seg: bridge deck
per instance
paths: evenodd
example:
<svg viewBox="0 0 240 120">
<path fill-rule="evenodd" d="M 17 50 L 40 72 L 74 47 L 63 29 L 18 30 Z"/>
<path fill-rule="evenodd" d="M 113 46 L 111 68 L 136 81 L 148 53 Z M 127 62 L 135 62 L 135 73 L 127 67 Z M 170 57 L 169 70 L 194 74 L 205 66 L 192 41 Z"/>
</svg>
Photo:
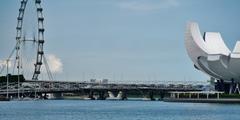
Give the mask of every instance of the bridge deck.
<svg viewBox="0 0 240 120">
<path fill-rule="evenodd" d="M 200 88 L 189 85 L 177 85 L 167 84 L 169 85 L 161 84 L 119 84 L 111 83 L 105 84 L 97 83 L 77 82 L 57 81 L 25 81 L 27 82 L 20 83 L 20 86 L 18 90 L 18 84 L 16 83 L 10 83 L 7 91 L 6 87 L 7 86 L 2 84 L 0 90 L 0 94 L 7 94 L 7 92 L 10 94 L 15 94 L 19 92 L 22 93 L 36 92 L 39 93 L 48 93 L 67 92 L 74 92 L 91 90 L 98 91 L 153 91 L 157 92 L 164 91 L 199 91 L 202 89 Z"/>
</svg>

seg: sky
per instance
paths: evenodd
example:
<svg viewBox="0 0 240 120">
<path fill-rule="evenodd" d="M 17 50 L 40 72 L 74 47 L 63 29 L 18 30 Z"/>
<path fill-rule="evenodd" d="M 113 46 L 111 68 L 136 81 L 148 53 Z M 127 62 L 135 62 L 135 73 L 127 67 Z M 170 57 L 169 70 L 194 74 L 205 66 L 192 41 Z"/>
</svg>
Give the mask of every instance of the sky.
<svg viewBox="0 0 240 120">
<path fill-rule="evenodd" d="M 206 31 L 211 32 L 220 32 L 225 42 L 230 49 L 233 49 L 236 41 L 240 39 L 239 30 L 240 26 L 239 22 L 240 0 L 144 0 L 43 0 L 42 4 L 43 8 L 45 32 L 45 37 L 44 50 L 47 57 L 50 68 L 52 71 L 56 80 L 87 81 L 92 78 L 101 79 L 106 78 L 113 81 L 173 81 L 206 81 L 210 78 L 203 73 L 195 69 L 192 62 L 188 56 L 184 44 L 184 35 L 187 22 L 193 21 L 198 23 L 202 33 Z M 18 10 L 20 6 L 20 0 L 0 0 L 0 64 L 9 54 L 15 44 L 16 29 Z M 30 25 L 31 21 L 26 24 Z"/>
</svg>

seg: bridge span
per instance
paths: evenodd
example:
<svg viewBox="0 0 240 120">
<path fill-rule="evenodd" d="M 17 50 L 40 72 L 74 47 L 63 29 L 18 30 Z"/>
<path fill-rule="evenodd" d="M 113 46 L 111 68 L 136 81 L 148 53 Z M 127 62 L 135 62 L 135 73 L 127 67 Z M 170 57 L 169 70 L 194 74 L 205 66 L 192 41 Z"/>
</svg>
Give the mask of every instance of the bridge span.
<svg viewBox="0 0 240 120">
<path fill-rule="evenodd" d="M 81 95 L 84 95 L 91 99 L 100 99 L 102 100 L 107 98 L 110 96 L 119 96 L 120 93 L 121 95 L 121 99 L 127 99 L 128 96 L 135 95 L 143 95 L 141 96 L 146 98 L 153 99 L 154 99 L 154 96 L 158 96 L 158 98 L 162 98 L 171 91 L 201 91 L 202 89 L 201 85 L 196 85 L 186 84 L 188 85 L 180 84 L 155 84 L 123 83 L 101 83 L 81 82 L 59 81 L 38 81 L 28 80 L 19 83 L 15 82 L 9 83 L 8 88 L 5 83 L 1 83 L 0 91 L 0 95 L 4 96 L 8 94 L 13 97 L 20 96 L 27 97 L 25 96 L 34 97 L 46 97 L 46 94 L 52 93 L 61 97 L 63 93 L 69 93 Z"/>
</svg>

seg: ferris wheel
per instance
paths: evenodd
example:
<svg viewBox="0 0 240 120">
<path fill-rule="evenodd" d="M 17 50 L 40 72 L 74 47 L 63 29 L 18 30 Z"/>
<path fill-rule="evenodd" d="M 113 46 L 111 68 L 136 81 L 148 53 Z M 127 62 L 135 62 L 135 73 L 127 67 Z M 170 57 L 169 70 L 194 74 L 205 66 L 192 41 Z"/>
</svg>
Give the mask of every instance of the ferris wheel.
<svg viewBox="0 0 240 120">
<path fill-rule="evenodd" d="M 13 50 L 6 61 L 7 61 L 7 65 L 0 70 L 0 74 L 2 72 L 4 68 L 9 67 L 8 62 L 12 60 L 13 58 L 12 67 L 13 73 L 11 74 L 16 74 L 16 70 L 18 75 L 21 74 L 29 80 L 38 80 L 41 73 L 42 73 L 43 65 L 45 66 L 45 70 L 48 75 L 48 76 L 51 80 L 53 78 L 48 65 L 47 60 L 44 54 L 44 41 L 45 43 L 44 34 L 44 22 L 43 9 L 41 5 L 42 0 L 21 0 L 21 4 L 19 10 L 18 16 L 17 17 L 16 38 L 16 44 Z M 13 57 L 15 52 L 15 58 Z"/>
</svg>

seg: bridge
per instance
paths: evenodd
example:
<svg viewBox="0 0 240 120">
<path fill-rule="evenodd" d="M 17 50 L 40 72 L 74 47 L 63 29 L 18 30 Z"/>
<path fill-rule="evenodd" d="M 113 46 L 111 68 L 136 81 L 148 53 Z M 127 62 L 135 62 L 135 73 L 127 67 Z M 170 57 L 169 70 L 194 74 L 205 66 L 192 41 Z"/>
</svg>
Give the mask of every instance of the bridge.
<svg viewBox="0 0 240 120">
<path fill-rule="evenodd" d="M 46 94 L 51 93 L 62 96 L 62 93 L 77 93 L 83 95 L 87 95 L 88 98 L 93 99 L 105 99 L 110 96 L 109 94 L 110 92 L 116 95 L 120 93 L 123 94 L 121 99 L 126 99 L 128 94 L 139 94 L 147 98 L 154 99 L 154 96 L 158 96 L 162 99 L 166 93 L 173 91 L 200 91 L 202 90 L 202 86 L 197 85 L 169 84 L 142 84 L 134 83 L 136 84 L 124 83 L 100 83 L 80 82 L 58 81 L 39 81 L 27 80 L 25 81 L 20 83 L 16 82 L 12 82 L 8 85 L 8 89 L 6 89 L 7 87 L 6 83 L 2 83 L 0 89 L 0 95 L 5 95 L 9 94 L 9 96 L 31 97 L 40 98 L 44 98 Z M 93 98 L 94 95 L 99 97 Z"/>
<path fill-rule="evenodd" d="M 169 91 L 198 91 L 203 89 L 198 86 L 194 86 L 189 83 L 181 84 L 177 84 L 176 82 L 170 83 L 166 81 L 159 83 L 158 84 L 155 80 L 153 84 L 146 81 L 143 83 L 119 83 L 119 81 L 110 83 L 93 83 L 89 82 L 69 81 L 54 81 L 54 79 L 46 59 L 43 47 L 45 42 L 44 37 L 44 24 L 43 9 L 41 5 L 41 0 L 35 0 L 34 3 L 36 7 L 36 12 L 37 16 L 36 20 L 37 25 L 34 26 L 38 29 L 35 31 L 30 31 L 37 34 L 30 38 L 26 35 L 24 28 L 24 19 L 27 3 L 32 1 L 22 0 L 20 5 L 19 12 L 17 19 L 16 36 L 16 44 L 13 49 L 9 56 L 6 60 L 4 66 L 0 67 L 0 74 L 3 74 L 6 70 L 6 77 L 0 81 L 0 95 L 7 98 L 11 97 L 20 99 L 21 97 L 25 97 L 46 98 L 46 95 L 50 93 L 54 93 L 55 95 L 65 93 L 75 93 L 87 95 L 89 98 L 93 99 L 97 94 L 98 98 L 96 99 L 105 99 L 110 96 L 115 96 L 120 94 L 121 99 L 126 99 L 128 95 L 135 94 L 140 94 L 151 99 L 154 99 L 154 94 L 162 97 Z M 27 42 L 36 47 L 27 51 L 33 53 L 24 53 Z M 41 73 L 41 76 L 44 72 L 48 78 L 47 80 L 40 80 L 39 77 Z M 12 74 L 16 76 L 14 80 L 10 79 L 10 68 L 13 70 Z M 28 79 L 28 80 L 21 80 L 21 74 Z M 25 71 L 30 69 L 28 68 L 33 68 L 29 74 Z M 14 66 L 10 67 L 10 62 L 13 61 L 13 65 Z M 45 72 L 41 71 L 44 67 Z M 31 56 L 22 56 L 24 55 L 33 55 Z M 31 62 L 33 58 L 35 62 Z M 17 56 L 12 56 L 15 54 Z M 29 58 L 29 60 L 25 59 Z"/>
</svg>

